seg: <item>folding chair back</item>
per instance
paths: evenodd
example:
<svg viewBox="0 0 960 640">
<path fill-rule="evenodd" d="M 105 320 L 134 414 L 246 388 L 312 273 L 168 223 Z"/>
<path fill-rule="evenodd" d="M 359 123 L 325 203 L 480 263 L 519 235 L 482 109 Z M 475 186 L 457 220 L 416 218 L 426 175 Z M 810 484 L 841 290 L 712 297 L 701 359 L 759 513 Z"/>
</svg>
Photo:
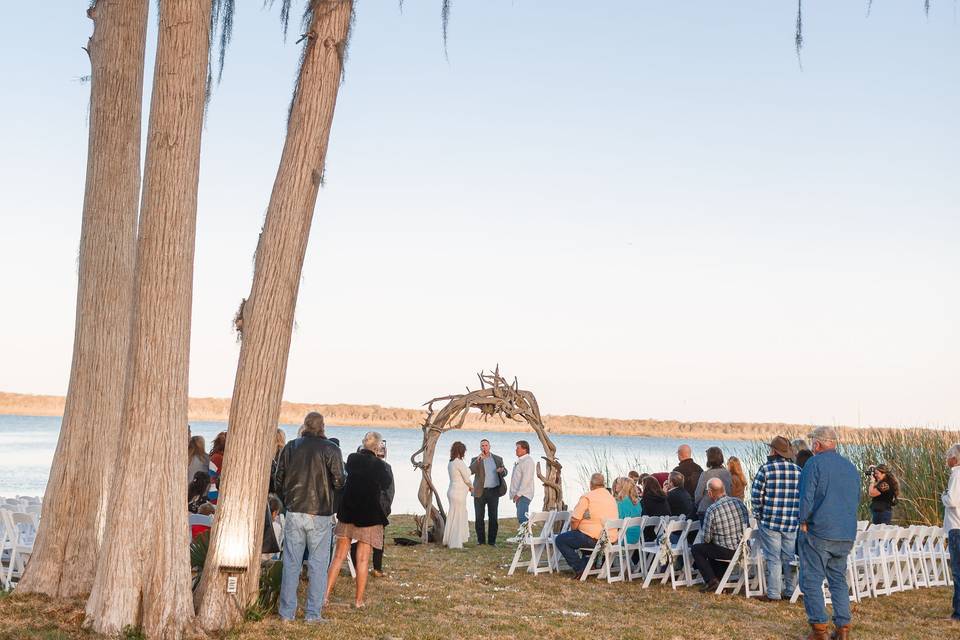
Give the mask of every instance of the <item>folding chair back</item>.
<svg viewBox="0 0 960 640">
<path fill-rule="evenodd" d="M 644 565 L 641 550 L 644 541 L 643 534 L 643 530 L 649 517 L 643 516 L 631 517 L 623 519 L 623 527 L 620 542 L 623 553 L 623 557 L 626 568 L 626 578 L 631 581 L 636 578 L 644 575 L 643 569 Z M 639 536 L 636 541 L 632 543 L 628 542 L 629 531 L 634 528 L 639 528 Z"/>
<path fill-rule="evenodd" d="M 527 571 L 536 575 L 545 572 L 552 572 L 548 551 L 549 539 L 553 529 L 553 524 L 557 511 L 536 512 L 529 515 L 525 532 L 518 544 L 513 560 L 507 574 L 512 576 L 516 569 L 525 567 Z M 521 560 L 525 548 L 529 552 L 530 558 L 526 561 Z M 546 565 L 541 567 L 541 560 L 546 560 Z"/>
</svg>

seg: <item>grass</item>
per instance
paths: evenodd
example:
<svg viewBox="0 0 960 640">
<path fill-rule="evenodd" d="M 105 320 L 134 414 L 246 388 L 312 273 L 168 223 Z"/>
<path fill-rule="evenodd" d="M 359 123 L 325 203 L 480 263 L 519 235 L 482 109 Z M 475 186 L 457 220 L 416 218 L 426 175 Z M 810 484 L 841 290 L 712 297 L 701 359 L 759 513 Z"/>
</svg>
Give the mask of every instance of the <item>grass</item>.
<svg viewBox="0 0 960 640">
<path fill-rule="evenodd" d="M 720 638 L 780 639 L 800 636 L 807 629 L 802 604 L 764 604 L 738 596 L 702 595 L 692 588 L 675 590 L 658 586 L 643 591 L 639 583 L 574 582 L 565 575 L 505 575 L 515 547 L 504 544 L 496 548 L 470 546 L 461 552 L 436 546 L 399 547 L 392 544 L 393 536 L 406 535 L 414 528 L 411 516 L 399 516 L 388 529 L 385 565 L 388 576 L 369 580 L 366 610 L 355 610 L 346 605 L 352 602 L 353 583 L 345 573 L 338 583 L 332 604 L 324 612 L 331 622 L 318 628 L 301 624 L 283 625 L 274 613 L 242 624 L 225 637 L 240 640 L 260 640 L 334 637 L 338 640 L 484 638 L 557 638 L 624 638 L 670 640 L 692 640 Z M 949 612 L 950 589 L 920 589 L 854 605 L 855 637 L 859 639 L 908 640 L 956 637 L 959 627 L 945 619 Z M 63 602 L 15 595 L 0 598 L 0 639 L 74 640 L 94 637 L 81 629 L 83 601 Z M 502 520 L 500 539 L 511 536 L 516 521 Z"/>
</svg>

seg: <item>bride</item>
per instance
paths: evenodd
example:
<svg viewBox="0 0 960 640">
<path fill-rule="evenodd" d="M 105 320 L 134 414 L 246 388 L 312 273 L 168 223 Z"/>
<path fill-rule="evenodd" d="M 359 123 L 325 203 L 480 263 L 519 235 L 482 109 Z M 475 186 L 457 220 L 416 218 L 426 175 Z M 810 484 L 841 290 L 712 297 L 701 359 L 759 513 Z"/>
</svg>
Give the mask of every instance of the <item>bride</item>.
<svg viewBox="0 0 960 640">
<path fill-rule="evenodd" d="M 469 470 L 463 459 L 466 452 L 466 446 L 461 442 L 457 441 L 452 445 L 448 470 L 450 483 L 447 495 L 449 505 L 446 525 L 444 530 L 443 543 L 446 547 L 460 549 L 469 536 L 466 497 L 472 490 Z"/>
</svg>

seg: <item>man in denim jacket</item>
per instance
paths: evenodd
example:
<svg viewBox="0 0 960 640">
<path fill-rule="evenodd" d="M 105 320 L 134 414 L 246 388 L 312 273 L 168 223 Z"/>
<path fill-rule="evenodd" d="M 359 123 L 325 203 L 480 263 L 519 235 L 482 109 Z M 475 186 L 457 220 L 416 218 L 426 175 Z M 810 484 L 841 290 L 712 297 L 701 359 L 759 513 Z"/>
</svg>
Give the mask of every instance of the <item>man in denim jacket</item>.
<svg viewBox="0 0 960 640">
<path fill-rule="evenodd" d="M 857 525 L 856 514 L 860 497 L 860 475 L 854 465 L 836 451 L 838 439 L 836 430 L 830 427 L 819 427 L 809 435 L 814 456 L 804 465 L 800 480 L 800 507 L 799 512 L 800 532 L 798 543 L 800 562 L 800 582 L 804 597 L 804 605 L 811 628 L 808 640 L 847 640 L 850 634 L 851 620 L 848 586 L 846 578 L 848 556 L 856 537 Z M 826 577 L 833 607 L 834 634 L 828 635 L 828 618 L 821 586 Z"/>
</svg>

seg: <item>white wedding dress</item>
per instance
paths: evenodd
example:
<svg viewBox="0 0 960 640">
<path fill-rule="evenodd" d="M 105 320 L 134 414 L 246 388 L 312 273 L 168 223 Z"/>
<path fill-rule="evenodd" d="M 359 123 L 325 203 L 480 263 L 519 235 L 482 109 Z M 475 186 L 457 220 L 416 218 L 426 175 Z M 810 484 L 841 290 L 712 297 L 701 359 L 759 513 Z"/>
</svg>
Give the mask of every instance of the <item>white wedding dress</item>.
<svg viewBox="0 0 960 640">
<path fill-rule="evenodd" d="M 469 487 L 472 486 L 469 469 L 462 459 L 457 458 L 448 463 L 448 472 L 450 483 L 447 494 L 449 504 L 443 538 L 443 544 L 450 548 L 463 548 L 463 543 L 469 539 L 469 530 L 466 498 L 469 492 Z"/>
</svg>

